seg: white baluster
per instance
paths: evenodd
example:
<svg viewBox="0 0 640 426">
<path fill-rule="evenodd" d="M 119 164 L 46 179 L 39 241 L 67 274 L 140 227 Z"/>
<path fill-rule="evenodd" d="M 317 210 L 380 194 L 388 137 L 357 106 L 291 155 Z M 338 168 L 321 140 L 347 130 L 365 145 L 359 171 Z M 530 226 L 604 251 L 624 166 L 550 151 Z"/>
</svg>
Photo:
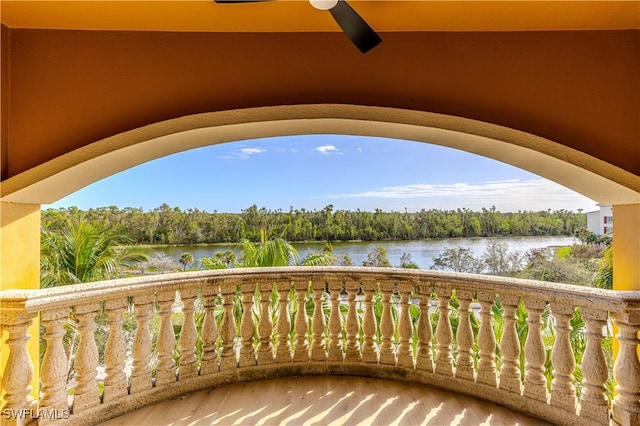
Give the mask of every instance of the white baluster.
<svg viewBox="0 0 640 426">
<path fill-rule="evenodd" d="M 413 328 L 410 315 L 410 298 L 413 287 L 413 285 L 409 283 L 398 283 L 397 288 L 400 295 L 398 324 L 399 344 L 397 350 L 397 367 L 414 368 L 413 354 L 411 344 L 411 339 L 413 332 Z"/>
<path fill-rule="evenodd" d="M 458 352 L 456 359 L 456 365 L 455 376 L 460 379 L 474 381 L 474 363 L 472 357 L 472 350 L 474 339 L 470 317 L 471 313 L 470 309 L 470 305 L 473 295 L 471 290 L 457 290 L 456 295 L 459 302 L 459 322 L 456 335 L 456 340 Z"/>
<path fill-rule="evenodd" d="M 436 336 L 438 348 L 436 357 L 435 372 L 442 375 L 453 376 L 453 369 L 451 352 L 452 334 L 452 329 L 449 316 L 449 303 L 452 292 L 450 288 L 440 285 L 436 285 L 436 292 L 438 300 L 438 305 L 439 317 L 436 329 Z"/>
<path fill-rule="evenodd" d="M 309 286 L 309 282 L 305 280 L 300 280 L 302 281 L 295 282 L 294 286 L 296 291 L 297 309 L 295 319 L 295 334 L 294 354 L 293 358 L 294 362 L 305 362 L 309 361 L 308 337 L 308 319 L 306 311 L 306 299 Z"/>
<path fill-rule="evenodd" d="M 130 394 L 134 394 L 151 388 L 152 386 L 150 360 L 152 341 L 149 326 L 150 315 L 152 299 L 152 295 L 140 295 L 134 297 L 136 329 L 132 350 L 133 360 L 133 368 L 131 376 Z"/>
<path fill-rule="evenodd" d="M 519 306 L 520 297 L 515 295 L 501 295 L 501 303 L 504 310 L 504 325 L 501 343 L 502 361 L 502 366 L 500 370 L 500 375 L 499 388 L 519 395 L 522 391 L 522 379 L 520 369 L 520 346 L 516 322 L 517 318 L 516 313 Z"/>
<path fill-rule="evenodd" d="M 364 294 L 364 306 L 363 331 L 362 360 L 368 363 L 376 363 L 378 360 L 378 355 L 377 344 L 375 340 L 377 327 L 374 310 L 374 301 L 373 303 L 374 294 L 377 288 L 377 283 L 374 281 L 362 282 L 362 287 Z"/>
<path fill-rule="evenodd" d="M 274 363 L 274 358 L 272 341 L 273 325 L 270 308 L 270 297 L 273 291 L 273 282 L 264 282 L 259 284 L 260 293 L 261 313 L 259 323 L 259 333 L 258 358 L 257 363 L 260 365 Z"/>
<path fill-rule="evenodd" d="M 44 335 L 46 342 L 46 350 L 42 362 L 40 373 L 41 389 L 39 403 L 39 410 L 45 412 L 53 412 L 61 414 L 69 408 L 68 401 L 68 396 L 65 386 L 68 364 L 62 341 L 65 334 L 64 325 L 66 323 L 69 312 L 69 308 L 63 308 L 50 311 L 41 312 L 41 324 L 45 327 L 46 331 Z M 45 424 L 49 419 L 43 417 L 38 423 Z"/>
<path fill-rule="evenodd" d="M 325 331 L 326 328 L 323 310 L 323 299 L 325 287 L 325 280 L 315 280 L 312 284 L 312 288 L 314 295 L 314 310 L 312 322 L 312 331 L 311 360 L 316 361 L 325 361 L 326 359 Z"/>
<path fill-rule="evenodd" d="M 552 354 L 553 376 L 550 397 L 550 404 L 569 411 L 575 414 L 577 401 L 576 394 L 576 390 L 573 384 L 573 374 L 575 367 L 575 360 L 572 347 L 571 348 L 570 334 L 572 330 L 570 323 L 574 313 L 574 306 L 553 305 L 551 310 L 555 320 L 555 332 L 556 336 Z"/>
<path fill-rule="evenodd" d="M 380 354 L 379 360 L 380 364 L 389 365 L 395 365 L 395 353 L 392 341 L 394 333 L 394 327 L 392 313 L 392 308 L 391 299 L 395 283 L 387 281 L 382 281 L 380 284 L 380 290 L 382 294 L 383 311 L 381 319 L 380 330 L 381 335 Z"/>
<path fill-rule="evenodd" d="M 179 379 L 182 380 L 197 376 L 197 358 L 195 353 L 195 349 L 197 341 L 197 332 L 194 319 L 195 301 L 199 290 L 195 287 L 181 289 L 180 297 L 183 303 L 182 311 L 183 313 L 183 323 L 180 335 L 180 343 L 181 353 L 179 363 Z"/>
<path fill-rule="evenodd" d="M 348 296 L 348 310 L 346 324 L 346 331 L 347 333 L 345 349 L 345 361 L 361 361 L 360 344 L 358 339 L 359 327 L 360 329 L 357 313 L 357 307 L 356 300 L 358 291 L 360 286 L 359 282 L 353 281 L 349 281 L 345 283 Z"/>
<path fill-rule="evenodd" d="M 241 288 L 243 312 L 241 320 L 241 344 L 239 358 L 239 366 L 241 367 L 256 366 L 256 358 L 254 344 L 255 325 L 253 317 L 253 310 L 254 296 L 256 288 L 256 284 L 252 282 L 241 283 Z"/>
<path fill-rule="evenodd" d="M 615 322 L 619 330 L 616 337 L 620 345 L 614 368 L 615 389 L 617 394 L 614 398 L 612 406 L 613 421 L 621 425 L 640 425 L 640 361 L 638 357 L 638 346 L 640 342 L 638 335 L 640 328 L 640 307 L 634 306 L 625 311 L 614 315 Z"/>
<path fill-rule="evenodd" d="M 481 306 L 480 313 L 480 327 L 478 335 L 479 359 L 477 376 L 476 378 L 477 382 L 493 387 L 497 386 L 495 356 L 496 340 L 491 322 L 492 318 L 492 307 L 495 301 L 495 294 L 493 291 L 481 290 L 478 293 L 478 300 Z"/>
<path fill-rule="evenodd" d="M 3 425 L 22 425 L 31 421 L 31 416 L 21 416 L 26 412 L 23 410 L 35 409 L 33 398 L 30 394 L 32 390 L 31 382 L 34 372 L 34 368 L 28 350 L 28 343 L 31 337 L 27 330 L 32 323 L 31 314 L 3 314 L 11 317 L 4 324 L 4 328 L 8 333 L 7 345 L 9 349 L 7 361 L 3 374 L 4 402 L 2 414 Z M 18 414 L 14 417 L 12 413 Z"/>
<path fill-rule="evenodd" d="M 541 331 L 543 323 L 541 317 L 545 307 L 545 302 L 540 300 L 533 300 L 525 298 L 525 307 L 528 312 L 528 332 L 525 344 L 525 378 L 523 391 L 523 395 L 532 399 L 547 403 L 547 382 L 544 375 L 545 369 L 546 354 Z"/>
<path fill-rule="evenodd" d="M 156 369 L 156 386 L 174 382 L 176 381 L 176 364 L 173 358 L 176 342 L 172 320 L 172 305 L 175 303 L 176 290 L 166 290 L 158 292 L 157 301 L 159 308 L 159 312 L 160 324 L 156 344 L 158 355 L 158 361 Z"/>
<path fill-rule="evenodd" d="M 329 283 L 329 287 L 331 298 L 331 311 L 329 321 L 329 334 L 328 357 L 328 361 L 343 361 L 342 329 L 342 325 L 340 309 L 340 294 L 342 290 L 342 282 L 332 281 Z"/>
<path fill-rule="evenodd" d="M 431 285 L 426 285 L 422 284 L 418 286 L 418 291 L 420 298 L 420 317 L 418 323 L 418 347 L 416 361 L 416 368 L 424 371 L 433 372 L 433 359 L 431 343 L 432 337 L 432 330 L 429 311 L 432 289 Z"/>
<path fill-rule="evenodd" d="M 276 349 L 276 363 L 292 362 L 292 358 L 290 341 L 291 325 L 289 306 L 289 295 L 291 291 L 291 281 L 282 281 L 284 282 L 279 282 L 277 286 L 279 295 L 279 313 L 277 327 L 278 337 L 278 341 Z"/>
<path fill-rule="evenodd" d="M 74 368 L 76 372 L 76 385 L 74 390 L 73 405 L 73 410 L 75 414 L 100 404 L 98 384 L 96 380 L 98 361 L 98 351 L 95 339 L 94 333 L 97 327 L 95 320 L 99 306 L 98 302 L 80 305 L 76 305 L 75 311 L 78 322 L 79 342 L 75 357 Z"/>
<path fill-rule="evenodd" d="M 236 324 L 233 313 L 234 303 L 237 287 L 235 283 L 224 281 L 221 285 L 221 292 L 223 300 L 223 317 L 221 325 L 221 336 L 222 340 L 221 345 L 220 371 L 232 369 L 237 367 L 236 353 L 235 350 Z"/>
<path fill-rule="evenodd" d="M 124 370 L 126 355 L 126 349 L 123 331 L 123 315 L 126 309 L 127 300 L 123 297 L 113 300 L 105 301 L 105 310 L 108 316 L 107 324 L 109 329 L 109 334 L 106 344 L 104 356 L 106 377 L 105 376 L 102 402 L 111 402 L 124 397 L 128 394 L 127 385 L 127 378 Z"/>
<path fill-rule="evenodd" d="M 215 304 L 219 289 L 218 283 L 209 283 L 202 287 L 202 295 L 204 302 L 204 307 L 205 315 L 201 332 L 202 344 L 202 350 L 200 372 L 201 375 L 205 375 L 219 372 L 217 346 L 218 331 L 215 316 Z"/>
</svg>

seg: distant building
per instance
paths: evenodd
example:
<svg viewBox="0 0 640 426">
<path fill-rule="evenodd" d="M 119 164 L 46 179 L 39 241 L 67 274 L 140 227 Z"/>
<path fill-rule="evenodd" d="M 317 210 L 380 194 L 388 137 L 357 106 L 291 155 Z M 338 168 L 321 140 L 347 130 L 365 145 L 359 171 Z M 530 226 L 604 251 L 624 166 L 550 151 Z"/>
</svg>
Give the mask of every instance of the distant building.
<svg viewBox="0 0 640 426">
<path fill-rule="evenodd" d="M 587 219 L 587 229 L 591 232 L 598 236 L 613 232 L 613 211 L 611 205 L 597 204 L 601 208 L 598 210 L 586 213 Z"/>
</svg>

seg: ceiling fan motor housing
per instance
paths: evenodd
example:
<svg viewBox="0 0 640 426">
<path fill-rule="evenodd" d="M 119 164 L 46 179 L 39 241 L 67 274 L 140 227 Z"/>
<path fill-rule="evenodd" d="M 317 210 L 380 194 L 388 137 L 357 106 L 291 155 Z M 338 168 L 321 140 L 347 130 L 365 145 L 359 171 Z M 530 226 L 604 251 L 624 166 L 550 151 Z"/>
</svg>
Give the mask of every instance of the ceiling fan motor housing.
<svg viewBox="0 0 640 426">
<path fill-rule="evenodd" d="M 331 9 L 337 5 L 338 1 L 339 0 L 309 0 L 309 1 L 314 8 L 321 10 L 327 10 Z"/>
</svg>

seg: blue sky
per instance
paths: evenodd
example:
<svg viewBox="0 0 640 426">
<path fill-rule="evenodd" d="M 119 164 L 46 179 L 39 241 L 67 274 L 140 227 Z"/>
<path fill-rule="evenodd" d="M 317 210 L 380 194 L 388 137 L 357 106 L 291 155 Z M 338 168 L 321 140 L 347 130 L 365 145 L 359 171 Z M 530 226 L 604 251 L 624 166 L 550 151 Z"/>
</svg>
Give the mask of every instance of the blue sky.
<svg viewBox="0 0 640 426">
<path fill-rule="evenodd" d="M 305 135 L 252 140 L 218 145 L 183 152 L 149 162 L 97 182 L 43 208 L 76 206 L 82 209 L 106 206 L 154 208 L 164 203 L 184 209 L 197 208 L 207 211 L 238 212 L 253 204 L 270 209 L 321 209 L 331 203 L 335 209 L 402 211 L 406 210 L 467 208 L 474 210 L 494 206 L 501 211 L 561 209 L 590 211 L 596 207 L 594 201 L 541 177 L 500 162 L 457 150 L 423 143 L 367 137 L 338 135 Z"/>
</svg>

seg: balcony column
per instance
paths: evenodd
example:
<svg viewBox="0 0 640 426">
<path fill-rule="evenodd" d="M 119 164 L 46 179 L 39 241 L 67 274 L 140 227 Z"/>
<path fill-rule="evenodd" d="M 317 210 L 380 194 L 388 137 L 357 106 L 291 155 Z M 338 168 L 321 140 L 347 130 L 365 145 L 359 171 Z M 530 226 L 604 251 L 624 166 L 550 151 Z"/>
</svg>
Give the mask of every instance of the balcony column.
<svg viewBox="0 0 640 426">
<path fill-rule="evenodd" d="M 636 204 L 613 205 L 615 243 L 613 245 L 613 264 L 614 268 L 613 281 L 613 289 L 618 290 L 640 290 L 640 203 Z"/>
<path fill-rule="evenodd" d="M 329 330 L 328 357 L 329 361 L 343 361 L 342 327 L 340 308 L 340 294 L 342 290 L 342 283 L 334 280 L 329 281 L 329 286 L 331 305 L 331 309 L 329 321 Z"/>
<path fill-rule="evenodd" d="M 111 402 L 127 395 L 127 378 L 124 369 L 126 354 L 126 347 L 123 332 L 123 315 L 126 309 L 127 302 L 126 298 L 120 298 L 118 299 L 105 301 L 105 310 L 108 316 L 107 324 L 109 329 L 109 333 L 105 349 L 104 358 L 106 370 L 106 376 L 104 380 L 103 401 Z"/>
<path fill-rule="evenodd" d="M 255 366 L 257 362 L 254 344 L 255 323 L 253 317 L 254 296 L 256 289 L 256 283 L 252 280 L 241 283 L 242 307 L 243 308 L 240 327 L 241 335 L 241 344 L 239 356 L 239 367 Z"/>
<path fill-rule="evenodd" d="M 360 326 L 357 315 L 357 294 L 360 287 L 360 283 L 356 281 L 347 281 L 345 286 L 348 294 L 348 310 L 346 322 L 346 326 L 347 338 L 345 348 L 345 361 L 361 361 L 360 345 L 358 338 L 358 334 Z"/>
<path fill-rule="evenodd" d="M 635 204 L 613 205 L 614 227 L 615 241 L 613 245 L 613 290 L 640 290 L 640 203 Z M 633 364 L 635 370 L 640 365 L 636 335 L 633 330 L 625 330 L 620 329 L 614 341 L 614 361 L 616 365 L 614 371 L 622 373 Z M 637 420 L 640 416 L 637 399 L 640 392 L 637 382 L 629 388 L 623 385 L 622 390 L 627 392 L 634 388 L 631 392 L 636 400 L 634 408 L 620 409 L 627 404 L 622 403 L 624 397 L 617 398 L 612 405 L 614 421 L 623 423 L 621 419 L 627 417 Z M 629 383 L 630 378 L 622 378 L 623 382 Z M 621 321 L 617 321 L 616 325 L 621 327 Z M 619 379 L 619 375 L 615 373 L 615 380 Z M 624 355 L 624 360 L 618 359 Z M 638 381 L 637 370 L 635 377 Z"/>
<path fill-rule="evenodd" d="M 159 291 L 157 295 L 157 302 L 159 309 L 160 324 L 157 339 L 157 345 L 158 361 L 156 371 L 156 385 L 162 385 L 176 381 L 176 364 L 173 358 L 176 342 L 172 320 L 172 306 L 175 301 L 176 291 L 174 289 L 167 291 Z"/>
<path fill-rule="evenodd" d="M 62 414 L 66 410 L 68 410 L 68 396 L 65 387 L 67 375 L 68 362 L 63 345 L 63 338 L 65 334 L 64 326 L 69 315 L 69 307 L 42 312 L 41 321 L 46 331 L 43 337 L 46 341 L 46 348 L 42 363 L 43 367 L 41 377 L 41 395 L 39 403 L 39 409 L 43 411 L 51 411 Z M 45 424 L 48 419 L 44 418 L 39 420 L 39 424 Z"/>
<path fill-rule="evenodd" d="M 522 390 L 522 382 L 520 370 L 520 343 L 517 330 L 517 310 L 519 306 L 520 300 L 519 296 L 514 294 L 501 295 L 501 303 L 504 309 L 504 328 L 501 342 L 502 360 L 503 363 L 500 372 L 499 388 L 512 393 L 520 394 Z"/>
<path fill-rule="evenodd" d="M 296 296 L 297 309 L 294 322 L 295 336 L 294 349 L 293 362 L 305 362 L 309 361 L 308 328 L 308 319 L 306 309 L 307 294 L 309 287 L 309 282 L 306 280 L 302 280 L 294 283 L 294 285 Z"/>
<path fill-rule="evenodd" d="M 260 299 L 260 317 L 258 326 L 259 332 L 259 339 L 257 361 L 259 365 L 274 363 L 274 354 L 272 341 L 273 331 L 273 322 L 270 307 L 271 295 L 275 285 L 270 281 L 259 283 Z"/>
<path fill-rule="evenodd" d="M 470 306 L 472 299 L 472 291 L 468 290 L 458 290 L 456 293 L 459 303 L 459 324 L 457 329 L 456 340 L 458 348 L 458 353 L 456 359 L 456 367 L 455 374 L 456 378 L 472 381 L 474 381 L 474 364 L 472 356 L 474 337 L 470 319 L 471 313 Z"/>
<path fill-rule="evenodd" d="M 394 327 L 392 315 L 392 303 L 391 299 L 393 293 L 394 283 L 390 281 L 382 281 L 380 284 L 380 290 L 382 294 L 383 311 L 381 316 L 380 329 L 381 338 L 379 362 L 385 365 L 395 365 L 395 353 L 392 340 L 394 333 Z"/>
<path fill-rule="evenodd" d="M 577 403 L 576 390 L 573 384 L 573 374 L 575 367 L 575 359 L 571 344 L 570 335 L 572 328 L 570 323 L 574 313 L 574 306 L 568 305 L 557 305 L 552 306 L 552 311 L 555 321 L 555 326 L 556 338 L 552 353 L 553 377 L 550 396 L 550 404 L 564 409 L 571 412 L 575 412 Z"/>
<path fill-rule="evenodd" d="M 580 416 L 590 420 L 602 423 L 607 423 L 609 418 L 609 410 L 605 384 L 608 377 L 608 369 L 602 344 L 604 338 L 603 329 L 607 323 L 608 312 L 602 310 L 590 308 L 582 308 L 581 313 L 582 317 L 586 325 L 586 335 L 587 341 L 582 360 L 583 382 L 583 388 L 581 396 L 580 409 Z"/>
<path fill-rule="evenodd" d="M 325 281 L 323 280 L 315 280 L 312 284 L 314 307 L 312 322 L 312 333 L 313 331 L 311 350 L 311 359 L 314 361 L 326 361 L 326 354 L 325 333 L 326 327 L 324 315 L 322 308 L 324 299 Z"/>
<path fill-rule="evenodd" d="M 400 295 L 398 322 L 399 345 L 397 351 L 397 366 L 413 368 L 414 366 L 413 353 L 411 343 L 411 339 L 413 331 L 413 327 L 410 314 L 410 298 L 413 286 L 411 283 L 398 283 L 398 292 Z"/>
<path fill-rule="evenodd" d="M 277 323 L 278 342 L 276 348 L 276 362 L 278 363 L 291 362 L 292 358 L 290 340 L 290 332 L 291 326 L 289 306 L 289 296 L 292 286 L 290 281 L 282 281 L 277 283 L 277 288 L 279 296 L 278 322 Z"/>
<path fill-rule="evenodd" d="M 179 364 L 179 370 L 178 375 L 180 380 L 194 377 L 198 375 L 197 364 L 197 360 L 195 352 L 195 348 L 197 341 L 197 332 L 194 318 L 195 304 L 198 294 L 198 289 L 194 287 L 181 289 L 180 295 L 183 303 L 183 323 L 180 335 L 180 342 L 181 352 Z"/>
<path fill-rule="evenodd" d="M 420 298 L 420 315 L 417 328 L 418 340 L 418 346 L 416 364 L 417 369 L 429 372 L 433 372 L 433 360 L 431 343 L 432 337 L 432 329 L 429 310 L 430 306 L 430 297 L 432 293 L 432 289 L 430 285 L 420 283 L 417 287 Z"/>
<path fill-rule="evenodd" d="M 76 378 L 77 384 L 74 391 L 73 404 L 73 408 L 74 414 L 93 407 L 100 404 L 98 384 L 96 380 L 98 361 L 98 350 L 94 335 L 97 325 L 95 321 L 99 308 L 99 302 L 89 302 L 91 303 L 75 306 L 76 315 L 78 320 L 78 329 L 80 338 L 75 358 L 74 366 L 76 373 Z"/>
<path fill-rule="evenodd" d="M 617 394 L 612 402 L 612 410 L 614 423 L 627 426 L 640 424 L 640 362 L 638 358 L 638 349 L 640 342 L 638 335 L 640 328 L 640 303 L 634 303 L 624 311 L 613 314 L 618 330 L 617 339 L 620 345 L 620 349 L 614 365 L 614 379 L 616 383 L 615 389 Z"/>
<path fill-rule="evenodd" d="M 451 354 L 452 332 L 452 328 L 449 316 L 450 309 L 449 304 L 452 294 L 451 288 L 436 282 L 436 293 L 438 300 L 438 306 L 439 316 L 436 331 L 436 337 L 438 344 L 435 367 L 435 373 L 447 376 L 453 376 L 453 359 Z"/>
<path fill-rule="evenodd" d="M 362 289 L 364 293 L 364 315 L 362 328 L 363 330 L 362 361 L 370 363 L 377 363 L 378 359 L 378 348 L 376 340 L 376 334 L 377 326 L 374 309 L 374 294 L 377 288 L 377 282 L 373 281 L 367 281 L 362 283 Z"/>
<path fill-rule="evenodd" d="M 477 382 L 493 387 L 497 387 L 495 356 L 496 340 L 491 322 L 493 314 L 492 310 L 495 300 L 495 293 L 490 291 L 478 290 L 478 300 L 481 306 L 480 315 L 480 329 L 478 333 L 479 359 L 477 377 Z"/>
<path fill-rule="evenodd" d="M 135 295 L 134 299 L 136 330 L 132 348 L 133 362 L 133 369 L 131 375 L 130 394 L 151 389 L 152 385 L 152 374 L 149 362 L 152 350 L 152 338 L 149 326 L 153 295 Z"/>
<path fill-rule="evenodd" d="M 237 286 L 235 282 L 223 281 L 220 287 L 223 301 L 223 317 L 220 330 L 221 336 L 220 371 L 229 370 L 237 367 L 236 352 L 235 352 L 236 322 L 233 314 L 234 298 L 236 294 Z"/>
<path fill-rule="evenodd" d="M 33 315 L 24 313 L 16 314 L 2 312 L 3 331 L 8 332 L 8 337 L 5 343 L 8 347 L 7 362 L 2 373 L 3 379 L 4 400 L 2 405 L 3 425 L 21 425 L 30 422 L 35 410 L 34 398 L 30 394 L 33 390 L 31 384 L 34 373 L 34 366 L 38 363 L 33 364 L 27 345 L 30 340 L 34 340 L 28 331 L 32 323 Z M 34 410 L 31 414 L 28 410 Z M 4 418 L 5 412 L 8 418 Z"/>
<path fill-rule="evenodd" d="M 29 204 L 0 202 L 0 291 L 11 289 L 38 289 L 40 285 L 40 255 L 41 213 L 39 204 Z M 33 372 L 30 385 L 32 397 L 37 398 L 39 387 L 39 338 L 33 338 L 27 342 L 27 350 L 33 366 Z M 7 365 L 10 351 L 6 343 L 0 343 L 0 365 Z M 26 332 L 32 336 L 39 336 L 39 321 L 36 315 Z M 3 379 L 6 380 L 6 376 L 0 376 L 0 389 L 5 387 Z"/>
<path fill-rule="evenodd" d="M 527 322 L 529 329 L 525 343 L 525 367 L 526 371 L 523 391 L 523 395 L 534 400 L 547 403 L 547 383 L 544 375 L 546 355 L 542 334 L 542 328 L 543 324 L 542 317 L 545 307 L 545 302 L 540 300 L 525 298 L 525 307 L 528 312 Z"/>
<path fill-rule="evenodd" d="M 214 283 L 210 283 L 202 288 L 202 294 L 204 301 L 205 318 L 204 319 L 201 333 L 203 346 L 202 347 L 200 374 L 203 375 L 219 372 L 217 346 L 218 330 L 215 315 L 215 306 L 216 300 L 219 290 L 219 286 Z"/>
</svg>

